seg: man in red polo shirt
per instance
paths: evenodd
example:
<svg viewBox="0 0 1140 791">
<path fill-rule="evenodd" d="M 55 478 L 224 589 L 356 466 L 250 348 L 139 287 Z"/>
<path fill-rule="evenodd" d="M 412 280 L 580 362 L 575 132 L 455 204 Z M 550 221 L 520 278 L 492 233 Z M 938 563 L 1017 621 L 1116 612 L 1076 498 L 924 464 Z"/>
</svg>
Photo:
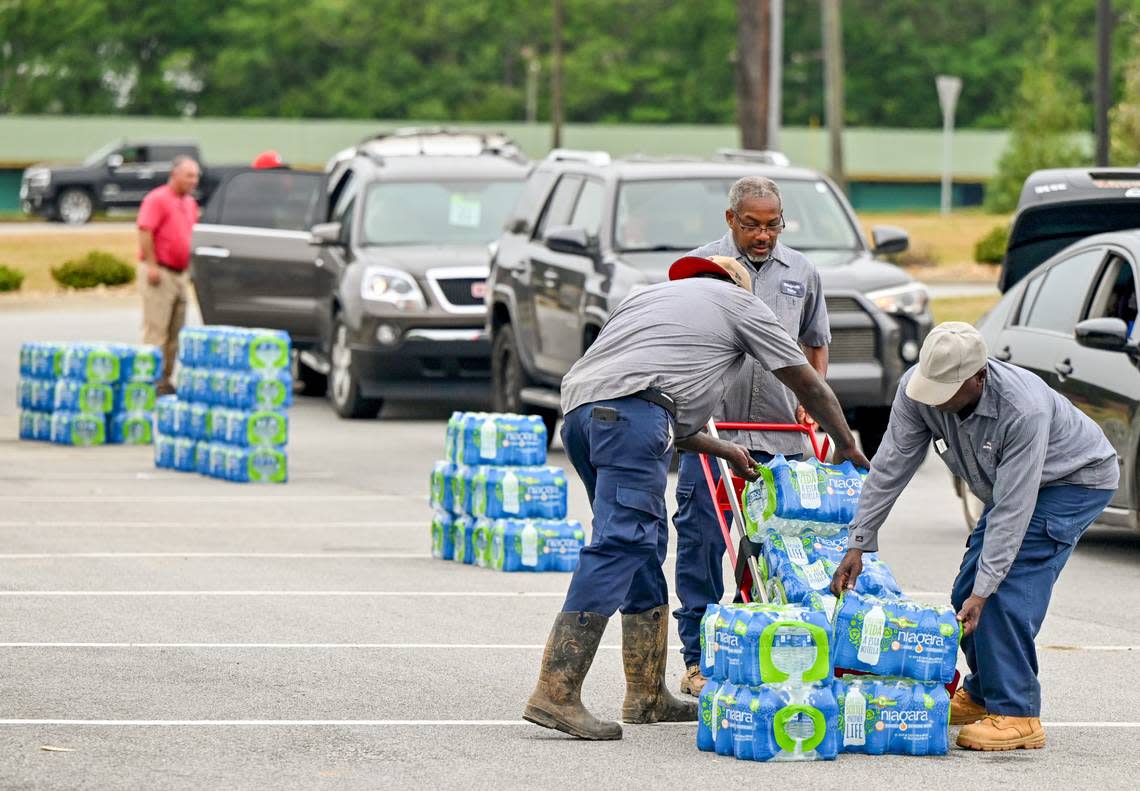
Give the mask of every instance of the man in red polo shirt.
<svg viewBox="0 0 1140 791">
<path fill-rule="evenodd" d="M 137 219 L 142 267 L 140 279 L 143 311 L 143 342 L 159 346 L 164 354 L 163 375 L 158 387 L 159 394 L 173 393 L 171 377 L 177 353 L 177 338 L 185 319 L 187 272 L 189 265 L 192 230 L 199 217 L 198 204 L 192 194 L 197 186 L 200 175 L 199 165 L 191 157 L 179 156 L 173 160 L 168 182 L 147 194 L 142 202 Z"/>
</svg>

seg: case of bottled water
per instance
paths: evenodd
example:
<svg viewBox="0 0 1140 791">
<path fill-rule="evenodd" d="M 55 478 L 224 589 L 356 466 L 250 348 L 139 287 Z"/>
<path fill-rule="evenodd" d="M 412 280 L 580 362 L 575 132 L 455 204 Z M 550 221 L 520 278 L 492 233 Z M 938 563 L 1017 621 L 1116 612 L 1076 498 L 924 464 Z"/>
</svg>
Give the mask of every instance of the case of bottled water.
<svg viewBox="0 0 1140 791">
<path fill-rule="evenodd" d="M 56 382 L 53 406 L 54 411 L 74 412 L 103 415 L 113 410 L 113 390 L 108 384 L 71 379 L 61 379 Z"/>
<path fill-rule="evenodd" d="M 791 761 L 832 760 L 838 755 L 838 707 L 830 682 L 815 684 L 769 684 L 752 686 L 711 679 L 706 684 L 698 701 L 697 749 L 733 756 L 740 760 L 765 761 Z"/>
<path fill-rule="evenodd" d="M 808 461 L 789 461 L 778 454 L 767 464 L 758 466 L 760 478 L 747 484 L 742 495 L 742 505 L 746 523 L 745 529 L 750 537 L 761 537 L 771 521 L 779 519 L 788 522 L 821 522 L 839 524 L 848 524 L 854 517 L 866 473 L 858 470 L 849 461 L 835 466 L 812 459 Z"/>
<path fill-rule="evenodd" d="M 737 684 L 753 685 L 791 681 L 807 683 L 830 679 L 833 674 L 830 646 L 832 626 L 824 612 L 805 606 L 764 604 L 721 605 L 708 605 L 702 619 L 700 636 L 702 673 L 708 677 L 722 678 Z"/>
<path fill-rule="evenodd" d="M 54 411 L 51 417 L 51 441 L 56 443 L 83 447 L 106 444 L 106 423 L 104 415 L 65 411 Z"/>
<path fill-rule="evenodd" d="M 887 754 L 924 756 L 947 754 L 949 745 L 950 696 L 943 684 L 876 676 L 845 676 L 832 682 L 838 710 L 839 751 L 875 755 Z"/>
<path fill-rule="evenodd" d="M 493 518 L 521 518 L 564 519 L 567 512 L 567 480 L 564 472 L 558 467 L 480 467 L 472 479 L 470 508 L 472 515 Z"/>
<path fill-rule="evenodd" d="M 149 413 L 136 413 L 118 412 L 107 417 L 107 442 L 111 444 L 150 445 L 153 441 L 153 415 Z"/>
<path fill-rule="evenodd" d="M 546 463 L 548 439 L 545 425 L 540 416 L 474 412 L 460 414 L 454 426 L 449 420 L 449 431 L 454 432 L 449 444 L 452 448 L 452 459 L 458 463 L 468 465 L 540 466 Z"/>
<path fill-rule="evenodd" d="M 885 599 L 848 592 L 842 596 L 836 613 L 834 629 L 833 664 L 837 667 L 887 676 L 895 676 L 945 684 L 953 680 L 960 637 L 960 627 L 953 608 L 948 606 L 927 605 L 906 599 Z"/>
<path fill-rule="evenodd" d="M 51 427 L 52 413 L 44 411 L 21 410 L 19 418 L 19 437 L 24 440 L 51 441 Z"/>
</svg>

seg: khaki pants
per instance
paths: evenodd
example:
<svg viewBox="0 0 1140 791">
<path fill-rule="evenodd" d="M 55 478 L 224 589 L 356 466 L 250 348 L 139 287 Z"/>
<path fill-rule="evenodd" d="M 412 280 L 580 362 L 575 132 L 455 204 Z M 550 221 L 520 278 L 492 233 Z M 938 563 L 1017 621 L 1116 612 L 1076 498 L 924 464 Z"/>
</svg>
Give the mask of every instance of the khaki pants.
<svg viewBox="0 0 1140 791">
<path fill-rule="evenodd" d="M 161 384 L 170 385 L 178 348 L 178 335 L 185 321 L 188 274 L 185 270 L 180 273 L 160 265 L 160 283 L 152 286 L 147 279 L 147 268 L 144 264 L 140 269 L 139 279 L 143 311 L 143 343 L 161 347 L 164 358 Z"/>
</svg>

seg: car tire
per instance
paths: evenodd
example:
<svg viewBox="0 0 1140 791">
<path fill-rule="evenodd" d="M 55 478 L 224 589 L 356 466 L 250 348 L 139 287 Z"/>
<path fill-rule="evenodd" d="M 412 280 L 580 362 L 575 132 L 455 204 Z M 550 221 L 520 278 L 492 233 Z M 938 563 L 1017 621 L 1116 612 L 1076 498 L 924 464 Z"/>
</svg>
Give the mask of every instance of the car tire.
<svg viewBox="0 0 1140 791">
<path fill-rule="evenodd" d="M 57 198 L 55 213 L 63 223 L 70 225 L 82 225 L 88 223 L 94 211 L 94 203 L 90 194 L 85 190 L 78 188 L 70 188 L 63 191 Z"/>
<path fill-rule="evenodd" d="M 382 399 L 365 398 L 361 395 L 358 377 L 348 336 L 348 329 L 339 316 L 334 319 L 330 357 L 331 368 L 328 378 L 328 397 L 334 409 L 340 417 L 350 419 L 376 418 L 383 404 Z"/>
<path fill-rule="evenodd" d="M 859 441 L 864 454 L 868 459 L 872 458 L 881 444 L 889 422 L 890 408 L 883 407 L 860 410 L 857 416 L 857 425 L 853 427 L 859 432 Z"/>
<path fill-rule="evenodd" d="M 523 367 L 518 352 L 518 346 L 511 324 L 506 324 L 496 329 L 493 337 L 491 362 L 492 376 L 492 390 L 493 410 L 500 412 L 537 415 L 541 417 L 547 429 L 548 446 L 553 440 L 559 415 L 557 410 L 526 404 L 521 399 L 521 390 L 534 384 Z"/>
<path fill-rule="evenodd" d="M 310 367 L 300 360 L 298 355 L 295 361 L 295 375 L 300 387 L 299 394 L 309 397 L 323 397 L 328 393 L 329 376 Z"/>
</svg>

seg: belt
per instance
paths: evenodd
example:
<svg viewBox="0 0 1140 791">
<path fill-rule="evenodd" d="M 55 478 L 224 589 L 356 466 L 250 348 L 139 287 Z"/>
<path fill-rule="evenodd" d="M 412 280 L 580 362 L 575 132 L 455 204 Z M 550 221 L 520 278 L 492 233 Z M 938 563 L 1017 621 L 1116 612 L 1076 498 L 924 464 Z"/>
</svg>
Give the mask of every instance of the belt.
<svg viewBox="0 0 1140 791">
<path fill-rule="evenodd" d="M 666 410 L 675 420 L 676 416 L 676 403 L 669 395 L 655 388 L 648 388 L 630 395 L 633 397 L 638 398 L 660 406 Z"/>
</svg>

